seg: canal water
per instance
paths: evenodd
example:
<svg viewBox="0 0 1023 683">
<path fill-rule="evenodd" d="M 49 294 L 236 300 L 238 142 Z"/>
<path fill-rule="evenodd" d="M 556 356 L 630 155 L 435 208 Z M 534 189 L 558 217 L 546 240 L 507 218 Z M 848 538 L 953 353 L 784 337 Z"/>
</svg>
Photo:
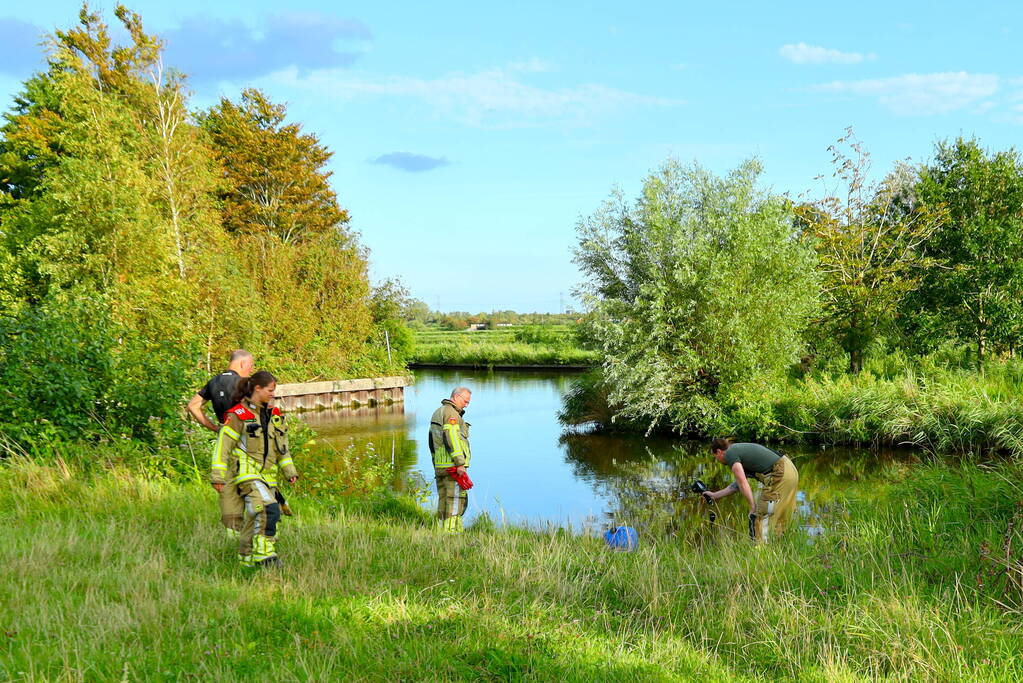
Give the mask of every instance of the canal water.
<svg viewBox="0 0 1023 683">
<path fill-rule="evenodd" d="M 729 471 L 710 457 L 706 444 L 670 438 L 629 435 L 597 435 L 565 430 L 556 419 L 565 392 L 569 390 L 574 374 L 550 371 L 422 370 L 415 372 L 415 384 L 406 389 L 404 404 L 301 414 L 316 431 L 319 448 L 308 457 L 329 458 L 340 448 L 372 453 L 379 462 L 393 463 L 395 487 L 419 486 L 430 490 L 429 510 L 436 509 L 433 471 L 426 437 L 432 413 L 455 386 L 465 385 L 474 391 L 464 419 L 471 424 L 472 463 L 469 471 L 474 483 L 466 519 L 469 524 L 484 512 L 495 522 L 536 527 L 557 526 L 581 531 L 602 529 L 611 524 L 628 524 L 644 528 L 662 527 L 671 530 L 683 517 L 696 524 L 705 521 L 708 510 L 688 489 L 696 477 L 718 490 L 731 480 Z M 887 467 L 899 465 L 890 455 L 844 449 L 817 451 L 785 450 L 800 470 L 800 523 L 810 534 L 822 532 L 837 501 L 852 487 L 866 487 Z M 737 532 L 746 519 L 740 494 L 719 503 L 717 525 Z"/>
</svg>

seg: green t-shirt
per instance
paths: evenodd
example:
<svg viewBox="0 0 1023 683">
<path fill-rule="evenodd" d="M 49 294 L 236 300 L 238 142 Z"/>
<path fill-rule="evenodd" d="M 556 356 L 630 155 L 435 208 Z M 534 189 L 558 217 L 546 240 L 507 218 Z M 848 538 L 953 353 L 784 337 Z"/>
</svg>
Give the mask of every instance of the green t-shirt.
<svg viewBox="0 0 1023 683">
<path fill-rule="evenodd" d="M 740 462 L 747 477 L 768 473 L 774 465 L 780 458 L 779 454 L 770 449 L 755 443 L 734 443 L 725 451 L 725 462 L 730 468 L 735 462 Z"/>
</svg>

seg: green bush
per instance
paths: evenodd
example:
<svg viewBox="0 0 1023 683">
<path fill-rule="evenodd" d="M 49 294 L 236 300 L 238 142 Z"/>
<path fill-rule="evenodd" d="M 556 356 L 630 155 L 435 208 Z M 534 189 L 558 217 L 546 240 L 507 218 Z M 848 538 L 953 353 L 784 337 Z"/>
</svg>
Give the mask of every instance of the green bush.
<svg viewBox="0 0 1023 683">
<path fill-rule="evenodd" d="M 65 302 L 52 300 L 0 321 L 0 401 L 5 407 L 5 434 L 27 449 L 49 442 L 131 438 L 150 444 L 180 443 L 182 435 L 181 405 L 197 383 L 190 368 L 197 368 L 197 353 L 188 343 L 163 340 L 144 340 L 112 323 L 106 303 L 82 299 Z"/>
<path fill-rule="evenodd" d="M 565 332 L 558 328 L 549 326 L 533 325 L 529 325 L 518 328 L 514 330 L 514 337 L 515 341 L 523 343 L 558 345 L 567 343 Z"/>
</svg>

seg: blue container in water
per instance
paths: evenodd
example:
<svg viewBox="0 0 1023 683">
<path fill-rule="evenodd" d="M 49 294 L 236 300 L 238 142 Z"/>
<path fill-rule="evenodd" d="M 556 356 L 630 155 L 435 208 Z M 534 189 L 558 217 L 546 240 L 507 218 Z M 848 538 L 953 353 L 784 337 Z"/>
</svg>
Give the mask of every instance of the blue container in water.
<svg viewBox="0 0 1023 683">
<path fill-rule="evenodd" d="M 603 536 L 605 541 L 609 547 L 615 550 L 626 551 L 630 551 L 635 550 L 638 546 L 638 533 L 634 528 L 626 526 L 619 526 L 606 531 Z"/>
</svg>

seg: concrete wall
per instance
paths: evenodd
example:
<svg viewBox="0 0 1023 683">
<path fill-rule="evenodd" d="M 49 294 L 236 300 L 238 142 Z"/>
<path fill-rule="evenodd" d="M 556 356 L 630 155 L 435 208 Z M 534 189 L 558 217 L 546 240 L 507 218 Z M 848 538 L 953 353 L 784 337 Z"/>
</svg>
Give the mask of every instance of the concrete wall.
<svg viewBox="0 0 1023 683">
<path fill-rule="evenodd" d="M 278 384 L 275 394 L 275 403 L 286 411 L 298 411 L 348 407 L 371 406 L 404 401 L 404 387 L 412 384 L 412 378 L 405 376 L 376 378 L 285 384 Z"/>
</svg>

